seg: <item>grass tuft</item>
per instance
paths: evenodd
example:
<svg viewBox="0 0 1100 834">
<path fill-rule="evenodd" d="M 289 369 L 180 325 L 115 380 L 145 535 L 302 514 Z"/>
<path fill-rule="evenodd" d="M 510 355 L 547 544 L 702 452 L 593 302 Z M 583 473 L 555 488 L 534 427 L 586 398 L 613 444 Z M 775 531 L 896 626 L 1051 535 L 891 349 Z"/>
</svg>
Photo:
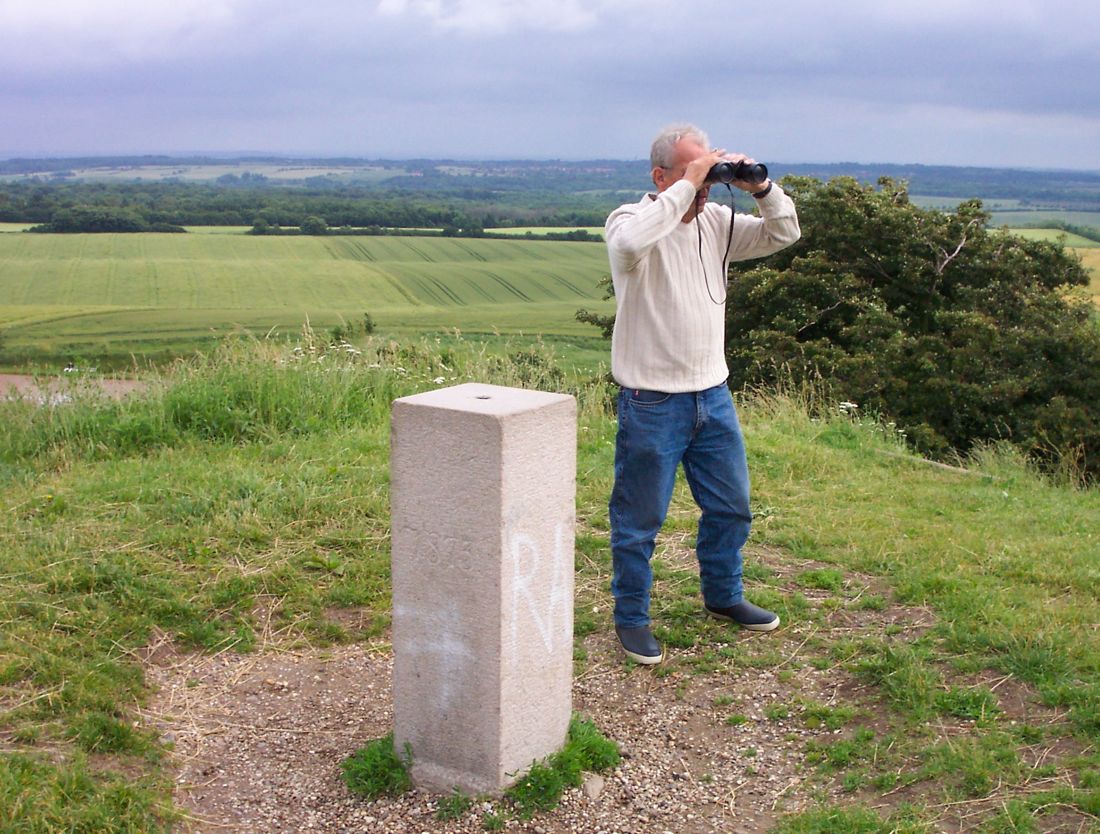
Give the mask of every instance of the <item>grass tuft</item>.
<svg viewBox="0 0 1100 834">
<path fill-rule="evenodd" d="M 932 834 L 935 828 L 913 809 L 903 808 L 889 818 L 883 818 L 874 810 L 857 806 L 814 809 L 786 817 L 776 827 L 775 834 Z"/>
<path fill-rule="evenodd" d="M 410 789 L 412 785 L 409 770 L 413 756 L 407 744 L 402 755 L 397 754 L 392 733 L 368 744 L 344 760 L 341 766 L 343 780 L 353 792 L 372 799 L 387 795 L 397 795 Z"/>
<path fill-rule="evenodd" d="M 520 819 L 529 820 L 538 812 L 551 810 L 556 807 L 565 788 L 581 786 L 583 772 L 602 772 L 617 766 L 620 760 L 618 745 L 603 736 L 589 720 L 576 716 L 571 721 L 566 742 L 562 749 L 543 762 L 534 763 L 529 771 L 515 784 L 505 792 L 514 813 Z"/>
</svg>

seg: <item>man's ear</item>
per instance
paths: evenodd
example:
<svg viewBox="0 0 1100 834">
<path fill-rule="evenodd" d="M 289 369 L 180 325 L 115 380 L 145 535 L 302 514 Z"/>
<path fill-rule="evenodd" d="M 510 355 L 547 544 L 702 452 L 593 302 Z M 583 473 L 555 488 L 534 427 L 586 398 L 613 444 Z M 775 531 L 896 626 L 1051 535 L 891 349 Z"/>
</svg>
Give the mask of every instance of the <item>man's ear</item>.
<svg viewBox="0 0 1100 834">
<path fill-rule="evenodd" d="M 662 186 L 665 178 L 665 169 L 659 166 L 652 168 L 651 177 L 654 184 L 659 190 Z"/>
</svg>

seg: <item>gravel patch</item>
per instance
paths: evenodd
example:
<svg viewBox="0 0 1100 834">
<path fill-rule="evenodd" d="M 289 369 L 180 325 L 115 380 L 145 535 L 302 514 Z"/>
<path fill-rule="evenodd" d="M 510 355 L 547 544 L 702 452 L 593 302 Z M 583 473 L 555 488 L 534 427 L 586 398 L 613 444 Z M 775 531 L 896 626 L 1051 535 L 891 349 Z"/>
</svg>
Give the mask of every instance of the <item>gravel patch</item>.
<svg viewBox="0 0 1100 834">
<path fill-rule="evenodd" d="M 352 752 L 392 730 L 391 655 L 388 644 L 378 643 L 241 656 L 228 653 L 212 657 L 163 651 L 152 653 L 146 671 L 157 693 L 142 718 L 173 746 L 177 804 L 189 817 L 186 829 L 197 832 L 481 832 L 483 814 L 505 810 L 485 800 L 456 820 L 437 820 L 437 797 L 416 790 L 399 797 L 367 801 L 350 793 L 340 778 L 340 762 Z M 795 675 L 781 675 L 785 662 L 766 668 L 700 673 L 684 662 L 662 675 L 624 662 L 612 635 L 600 633 L 587 636 L 584 672 L 574 679 L 573 706 L 622 747 L 621 766 L 565 794 L 559 807 L 530 821 L 510 820 L 506 830 L 554 834 L 561 832 L 725 832 L 741 834 L 768 831 L 781 813 L 798 810 L 810 802 L 810 772 L 803 767 L 806 742 L 838 731 L 806 728 L 800 720 L 777 717 L 775 707 L 799 699 L 835 704 L 845 681 L 839 672 L 801 667 Z M 786 656 L 807 639 L 797 627 L 765 635 L 731 632 L 731 641 L 768 640 Z M 704 649 L 670 649 L 673 660 L 688 661 L 702 656 Z"/>
</svg>

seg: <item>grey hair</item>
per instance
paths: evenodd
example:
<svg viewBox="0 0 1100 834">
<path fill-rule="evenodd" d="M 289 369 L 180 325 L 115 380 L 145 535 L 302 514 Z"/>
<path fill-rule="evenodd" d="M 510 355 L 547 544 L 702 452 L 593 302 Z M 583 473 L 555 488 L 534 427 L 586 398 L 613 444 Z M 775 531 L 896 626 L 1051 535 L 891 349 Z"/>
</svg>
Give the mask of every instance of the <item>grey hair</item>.
<svg viewBox="0 0 1100 834">
<path fill-rule="evenodd" d="M 670 168 L 675 152 L 675 145 L 682 139 L 689 139 L 696 142 L 705 149 L 710 149 L 709 139 L 704 131 L 690 123 L 671 125 L 665 128 L 657 135 L 651 147 L 650 161 L 653 168 Z"/>
</svg>

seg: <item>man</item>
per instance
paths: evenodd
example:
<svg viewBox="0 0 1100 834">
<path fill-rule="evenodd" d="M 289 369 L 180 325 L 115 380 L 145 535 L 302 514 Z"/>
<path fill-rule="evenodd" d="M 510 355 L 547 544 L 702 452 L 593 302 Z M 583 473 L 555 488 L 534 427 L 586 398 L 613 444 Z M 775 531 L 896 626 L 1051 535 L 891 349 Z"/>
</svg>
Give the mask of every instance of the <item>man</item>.
<svg viewBox="0 0 1100 834">
<path fill-rule="evenodd" d="M 776 183 L 735 181 L 731 184 L 754 195 L 761 217 L 733 213 L 730 208 L 708 203 L 707 173 L 720 161 L 753 163 L 750 158 L 711 147 L 705 133 L 690 124 L 666 128 L 654 141 L 651 152 L 652 178 L 657 192 L 611 212 L 605 227 L 617 307 L 612 343 L 612 375 L 620 385 L 614 482 L 610 505 L 615 630 L 627 656 L 642 664 L 658 664 L 665 654 L 649 629 L 650 559 L 671 498 L 677 467 L 681 463 L 700 514 L 696 546 L 705 612 L 752 630 L 769 631 L 779 626 L 779 617 L 743 599 L 741 549 L 747 539 L 751 522 L 747 463 L 741 431 L 726 380 L 728 373 L 724 355 L 725 289 L 728 262 L 766 256 L 794 243 L 801 235 L 793 202 Z"/>
</svg>

